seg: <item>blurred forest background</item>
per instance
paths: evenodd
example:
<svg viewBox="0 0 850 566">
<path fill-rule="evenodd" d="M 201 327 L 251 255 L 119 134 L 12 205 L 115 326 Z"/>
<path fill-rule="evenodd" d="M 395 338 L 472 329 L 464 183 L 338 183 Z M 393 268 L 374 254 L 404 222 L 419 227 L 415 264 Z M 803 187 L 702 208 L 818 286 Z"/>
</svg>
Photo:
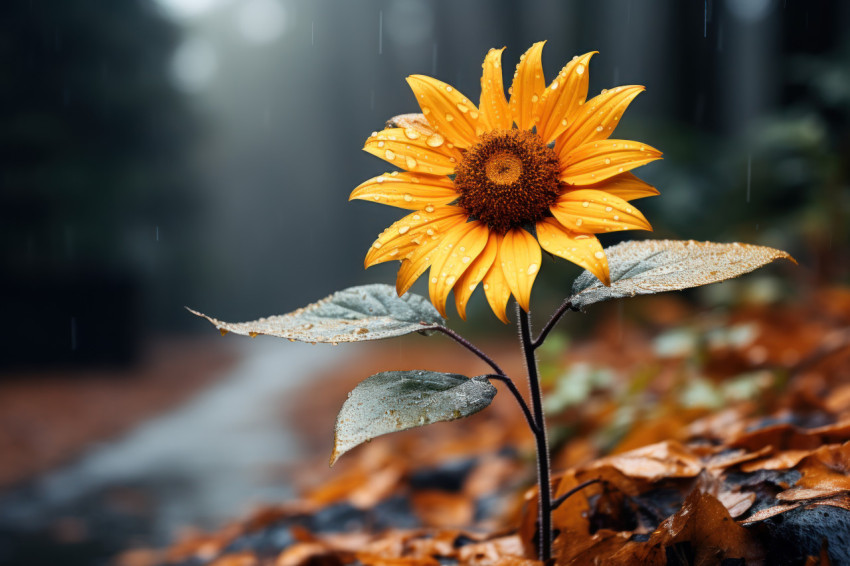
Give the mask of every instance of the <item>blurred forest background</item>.
<svg viewBox="0 0 850 566">
<path fill-rule="evenodd" d="M 7 321 L 0 333 L 0 365 L 24 365 L 36 362 L 132 362 L 146 336 L 210 330 L 182 310 L 186 304 L 231 321 L 287 312 L 348 285 L 394 281 L 396 264 L 362 270 L 363 257 L 372 239 L 400 212 L 346 199 L 357 183 L 386 170 L 384 163 L 360 151 L 365 138 L 393 115 L 418 110 L 403 78 L 416 72 L 439 77 L 477 101 L 481 60 L 489 47 L 507 46 L 504 62 L 509 70 L 532 42 L 547 39 L 543 65 L 549 78 L 573 55 L 598 49 L 591 66 L 591 93 L 625 83 L 648 87 L 628 111 L 616 136 L 644 141 L 664 151 L 666 159 L 641 169 L 640 175 L 660 189 L 662 196 L 640 203 L 659 237 L 744 241 L 787 249 L 801 261 L 800 277 L 814 284 L 847 282 L 850 166 L 850 4 L 841 0 L 613 0 L 581 1 L 276 0 L 6 0 L 0 8 L 0 309 Z M 535 298 L 543 311 L 555 306 L 578 270 L 561 262 L 545 270 Z M 492 322 L 476 295 L 470 318 Z M 609 235 L 603 245 L 646 234 Z"/>
</svg>

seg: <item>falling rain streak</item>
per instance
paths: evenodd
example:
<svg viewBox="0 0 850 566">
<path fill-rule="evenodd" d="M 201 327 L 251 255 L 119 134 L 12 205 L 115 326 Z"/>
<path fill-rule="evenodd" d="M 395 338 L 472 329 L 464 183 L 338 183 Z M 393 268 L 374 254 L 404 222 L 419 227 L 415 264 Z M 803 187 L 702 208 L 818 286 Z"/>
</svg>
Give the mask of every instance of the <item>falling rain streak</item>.
<svg viewBox="0 0 850 566">
<path fill-rule="evenodd" d="M 378 54 L 381 55 L 383 50 L 382 46 L 383 42 L 383 37 L 382 33 L 383 29 L 383 12 L 379 10 L 379 19 L 378 42 Z"/>
<path fill-rule="evenodd" d="M 77 325 L 75 317 L 70 317 L 70 346 L 72 351 L 77 351 Z"/>
<path fill-rule="evenodd" d="M 438 46 L 437 43 L 434 43 L 432 53 L 432 75 L 437 75 L 438 50 Z"/>
</svg>

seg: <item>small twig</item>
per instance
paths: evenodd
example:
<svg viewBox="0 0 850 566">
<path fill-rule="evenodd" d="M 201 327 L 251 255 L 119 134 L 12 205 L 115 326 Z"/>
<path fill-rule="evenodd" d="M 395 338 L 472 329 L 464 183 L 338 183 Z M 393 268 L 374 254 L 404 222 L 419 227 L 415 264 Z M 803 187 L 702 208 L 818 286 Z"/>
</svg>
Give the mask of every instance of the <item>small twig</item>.
<svg viewBox="0 0 850 566">
<path fill-rule="evenodd" d="M 521 408 L 529 426 L 536 438 L 538 432 L 538 428 L 530 409 L 513 381 L 509 377 L 502 375 L 491 375 L 484 376 L 490 379 L 500 381 L 507 386 L 517 401 Z"/>
<path fill-rule="evenodd" d="M 431 330 L 442 332 L 470 351 L 486 363 L 500 376 L 506 376 L 505 372 L 498 366 L 498 364 L 477 347 L 467 340 L 449 328 L 442 326 L 436 326 L 431 328 Z"/>
<path fill-rule="evenodd" d="M 553 512 L 556 509 L 570 497 L 579 491 L 590 485 L 601 482 L 601 480 L 597 478 L 588 480 L 578 485 L 571 489 L 566 493 L 553 500 L 552 504 L 552 508 Z"/>
<path fill-rule="evenodd" d="M 535 349 L 541 346 L 547 336 L 553 329 L 567 311 L 571 311 L 578 312 L 578 308 L 572 305 L 572 304 L 568 298 L 553 314 L 541 330 L 537 338 L 532 341 L 531 345 Z"/>
</svg>

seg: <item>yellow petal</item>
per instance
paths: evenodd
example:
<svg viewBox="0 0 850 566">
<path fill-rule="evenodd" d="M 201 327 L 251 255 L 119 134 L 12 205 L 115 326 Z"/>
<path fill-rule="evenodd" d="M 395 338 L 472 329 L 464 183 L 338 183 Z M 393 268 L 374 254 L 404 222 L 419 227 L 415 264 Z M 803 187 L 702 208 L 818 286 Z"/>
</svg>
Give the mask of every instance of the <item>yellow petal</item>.
<svg viewBox="0 0 850 566">
<path fill-rule="evenodd" d="M 521 58 L 514 75 L 510 92 L 511 96 L 509 104 L 513 120 L 519 129 L 530 129 L 535 125 L 533 116 L 540 97 L 545 89 L 545 81 L 542 66 L 542 51 L 545 41 L 534 43 Z"/>
<path fill-rule="evenodd" d="M 508 319 L 506 315 L 506 308 L 511 292 L 503 273 L 498 258 L 498 249 L 497 256 L 494 261 L 483 280 L 483 287 L 487 300 L 496 316 L 504 323 L 508 323 Z M 501 248 L 503 238 L 500 234 L 497 238 L 497 248 Z"/>
<path fill-rule="evenodd" d="M 451 179 L 445 176 L 438 176 L 406 172 L 391 172 L 368 180 L 354 189 L 348 200 L 358 199 L 372 201 L 391 206 L 412 210 L 428 210 L 454 201 L 458 196 Z"/>
<path fill-rule="evenodd" d="M 519 304 L 525 311 L 529 310 L 530 295 L 533 283 L 538 273 L 541 262 L 541 251 L 537 240 L 528 232 L 520 228 L 515 228 L 510 230 L 505 234 L 499 250 L 499 262 L 509 288 Z"/>
<path fill-rule="evenodd" d="M 589 80 L 588 64 L 592 56 L 598 52 L 593 51 L 574 58 L 567 64 L 545 90 L 541 97 L 540 120 L 537 126 L 538 135 L 548 144 L 568 128 L 574 116 L 580 112 L 582 104 L 587 96 Z"/>
<path fill-rule="evenodd" d="M 434 212 L 417 211 L 402 218 L 383 231 L 372 245 L 367 253 L 364 263 L 366 268 L 379 263 L 394 260 L 401 260 L 407 258 L 411 252 L 425 242 L 439 237 L 449 226 L 466 221 L 467 215 L 466 211 L 458 207 L 449 206 L 435 207 Z"/>
<path fill-rule="evenodd" d="M 406 79 L 415 94 L 418 103 L 428 121 L 437 131 L 445 137 L 445 141 L 453 144 L 458 148 L 464 149 L 476 143 L 479 132 L 483 132 L 483 125 L 479 124 L 480 115 L 478 109 L 468 98 L 448 84 L 423 75 L 412 75 Z"/>
<path fill-rule="evenodd" d="M 654 187 L 643 181 L 628 171 L 617 175 L 599 183 L 585 186 L 584 188 L 601 190 L 627 201 L 658 195 L 659 191 Z"/>
<path fill-rule="evenodd" d="M 445 306 L 448 295 L 456 282 L 467 269 L 484 248 L 488 239 L 489 229 L 479 221 L 473 221 L 462 224 L 456 225 L 443 236 L 436 250 L 432 261 L 429 282 L 429 294 L 433 304 L 445 318 Z"/>
<path fill-rule="evenodd" d="M 469 266 L 458 279 L 454 287 L 455 303 L 457 311 L 462 319 L 466 321 L 466 305 L 476 287 L 485 276 L 495 260 L 498 250 L 498 242 L 499 236 L 490 231 L 485 247 L 477 257 L 473 259 Z"/>
<path fill-rule="evenodd" d="M 486 130 L 503 129 L 510 129 L 512 125 L 512 119 L 508 103 L 505 97 L 501 61 L 502 52 L 505 48 L 500 49 L 490 49 L 484 60 L 481 81 L 481 94 L 479 107 L 481 124 Z"/>
<path fill-rule="evenodd" d="M 584 144 L 580 146 L 570 153 L 568 159 L 563 162 L 560 179 L 568 184 L 577 185 L 588 185 L 600 182 L 616 175 L 661 158 L 661 152 L 649 146 L 634 141 L 613 139 L 615 140 L 601 140 Z"/>
<path fill-rule="evenodd" d="M 606 286 L 610 285 L 609 268 L 607 258 L 599 241 L 594 235 L 577 233 L 567 229 L 556 220 L 551 218 L 546 218 L 536 224 L 537 237 L 542 248 L 552 254 L 565 259 L 591 272 Z"/>
<path fill-rule="evenodd" d="M 645 90 L 644 86 L 632 85 L 611 89 L 593 98 L 582 105 L 564 133 L 557 139 L 555 149 L 562 161 L 569 159 L 570 152 L 579 146 L 590 142 L 609 138 L 631 101 L 639 94 Z"/>
<path fill-rule="evenodd" d="M 603 191 L 583 188 L 568 191 L 561 195 L 555 203 L 550 207 L 550 211 L 557 220 L 568 229 L 582 233 L 597 233 L 635 229 L 651 230 L 651 226 L 642 214 L 632 205 L 623 199 Z"/>
<path fill-rule="evenodd" d="M 413 284 L 431 265 L 436 247 L 440 244 L 440 239 L 428 240 L 417 246 L 415 250 L 402 262 L 397 275 L 396 287 L 398 295 L 400 296 L 407 292 Z"/>
<path fill-rule="evenodd" d="M 383 130 L 369 137 L 364 146 L 363 150 L 408 171 L 439 175 L 448 175 L 453 173 L 458 161 L 463 156 L 455 149 L 449 148 L 443 137 L 437 133 L 427 138 L 410 128 L 396 128 Z"/>
</svg>

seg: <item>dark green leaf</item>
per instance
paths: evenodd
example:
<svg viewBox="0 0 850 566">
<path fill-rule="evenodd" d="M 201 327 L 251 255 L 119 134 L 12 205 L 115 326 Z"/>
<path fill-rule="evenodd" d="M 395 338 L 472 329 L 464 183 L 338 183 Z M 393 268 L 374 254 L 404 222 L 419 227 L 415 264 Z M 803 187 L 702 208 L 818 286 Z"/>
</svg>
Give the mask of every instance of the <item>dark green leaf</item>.
<svg viewBox="0 0 850 566">
<path fill-rule="evenodd" d="M 378 373 L 361 382 L 350 394 L 339 413 L 336 421 L 334 450 L 330 462 L 332 466 L 340 456 L 355 446 L 381 435 L 426 425 L 434 422 L 455 420 L 476 413 L 489 405 L 496 394 L 496 388 L 483 376 L 471 378 L 460 375 L 419 370 L 409 371 L 394 371 Z"/>
<path fill-rule="evenodd" d="M 577 278 L 573 286 L 573 295 L 569 300 L 573 306 L 582 309 L 591 304 L 618 298 L 692 288 L 726 280 L 747 273 L 778 259 L 786 259 L 797 263 L 788 253 L 773 248 L 739 243 L 724 244 L 708 242 L 665 240 L 626 241 L 605 249 L 608 260 L 612 284 L 607 288 L 593 275 L 586 271 Z"/>
<path fill-rule="evenodd" d="M 250 336 L 269 335 L 305 342 L 335 343 L 374 340 L 431 330 L 446 323 L 431 303 L 421 296 L 409 293 L 399 298 L 393 286 L 378 284 L 347 288 L 318 302 L 288 314 L 259 319 L 255 321 L 235 323 L 224 322 L 190 309 L 193 314 L 207 319 L 224 334 L 228 332 Z"/>
</svg>

